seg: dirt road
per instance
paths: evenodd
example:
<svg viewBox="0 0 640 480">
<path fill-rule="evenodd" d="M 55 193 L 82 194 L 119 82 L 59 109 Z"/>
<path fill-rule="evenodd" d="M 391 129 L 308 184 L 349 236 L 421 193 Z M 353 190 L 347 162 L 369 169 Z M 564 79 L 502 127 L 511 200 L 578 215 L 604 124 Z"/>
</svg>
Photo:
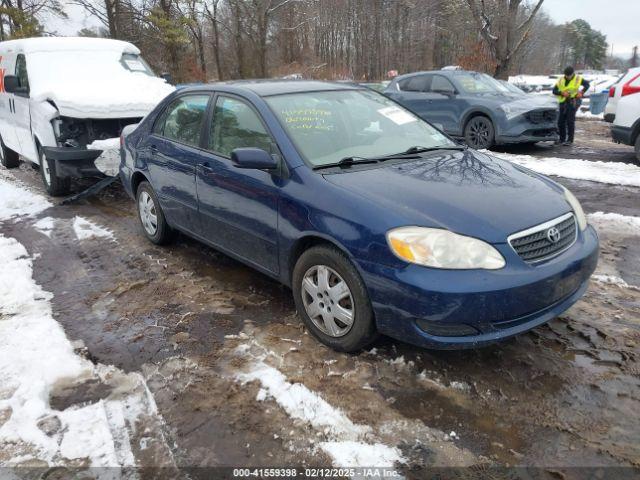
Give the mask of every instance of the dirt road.
<svg viewBox="0 0 640 480">
<path fill-rule="evenodd" d="M 295 315 L 290 290 L 235 261 L 182 235 L 169 247 L 154 247 L 142 237 L 132 203 L 117 184 L 91 200 L 69 206 L 54 206 L 34 217 L 0 224 L 0 233 L 21 243 L 34 258 L 34 276 L 39 286 L 52 293 L 53 315 L 82 354 L 91 361 L 142 374 L 162 417 L 166 448 L 147 449 L 140 441 L 134 450 L 138 466 L 164 465 L 168 454 L 176 467 L 241 466 L 331 466 L 350 458 L 367 459 L 366 454 L 381 455 L 408 478 L 423 478 L 428 467 L 476 465 L 476 472 L 492 466 L 539 466 L 553 478 L 583 478 L 578 466 L 640 466 L 640 231 L 604 222 L 598 224 L 602 245 L 597 277 L 582 300 L 558 319 L 505 343 L 473 351 L 428 351 L 383 338 L 369 351 L 356 355 L 339 354 L 322 346 L 306 333 Z M 633 162 L 632 148 L 610 144 L 600 123 L 580 121 L 575 149 L 541 146 L 503 150 L 513 153 L 602 161 Z M 601 211 L 640 218 L 640 188 L 556 178 L 574 191 L 588 213 Z M 57 393 L 53 401 L 65 408 L 94 401 L 111 393 L 112 386 L 80 383 Z M 39 174 L 24 164 L 10 175 L 33 192 L 42 192 Z M 79 239 L 74 224 L 78 216 L 108 230 L 111 234 Z M 36 225 L 46 217 L 50 228 L 44 231 Z"/>
</svg>

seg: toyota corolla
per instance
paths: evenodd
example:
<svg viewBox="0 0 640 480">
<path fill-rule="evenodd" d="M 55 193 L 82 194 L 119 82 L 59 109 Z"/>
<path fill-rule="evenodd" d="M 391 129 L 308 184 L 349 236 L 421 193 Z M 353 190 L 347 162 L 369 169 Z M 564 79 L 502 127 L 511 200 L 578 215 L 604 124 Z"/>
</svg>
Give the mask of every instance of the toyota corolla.
<svg viewBox="0 0 640 480">
<path fill-rule="evenodd" d="M 567 189 L 537 173 L 457 144 L 428 123 L 379 93 L 357 86 L 317 82 L 277 81 L 216 84 L 181 89 L 167 98 L 134 129 L 125 129 L 120 174 L 127 191 L 135 200 L 143 234 L 155 244 L 167 243 L 178 230 L 230 255 L 290 287 L 300 319 L 321 342 L 340 351 L 363 349 L 380 333 L 427 348 L 458 348 L 479 346 L 519 334 L 551 320 L 576 302 L 583 295 L 598 258 L 598 238 L 575 197 Z"/>
</svg>

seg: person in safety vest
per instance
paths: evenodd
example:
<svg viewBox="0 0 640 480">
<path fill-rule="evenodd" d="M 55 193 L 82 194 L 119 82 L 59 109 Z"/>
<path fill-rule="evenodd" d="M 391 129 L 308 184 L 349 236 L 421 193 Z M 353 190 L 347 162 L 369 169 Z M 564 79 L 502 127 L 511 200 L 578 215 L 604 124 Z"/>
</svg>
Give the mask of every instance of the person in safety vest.
<svg viewBox="0 0 640 480">
<path fill-rule="evenodd" d="M 564 76 L 561 77 L 553 88 L 553 94 L 556 95 L 559 103 L 559 115 L 558 119 L 559 141 L 562 145 L 568 146 L 574 143 L 575 121 L 576 113 L 581 103 L 581 99 L 584 93 L 589 89 L 590 83 L 581 76 L 574 73 L 574 67 L 568 66 L 564 71 Z"/>
</svg>

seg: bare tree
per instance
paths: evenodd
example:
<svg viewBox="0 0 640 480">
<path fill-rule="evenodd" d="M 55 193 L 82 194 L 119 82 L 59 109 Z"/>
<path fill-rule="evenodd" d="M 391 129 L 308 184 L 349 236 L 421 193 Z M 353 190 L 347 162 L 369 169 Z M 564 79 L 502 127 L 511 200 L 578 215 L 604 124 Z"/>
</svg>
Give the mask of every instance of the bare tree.
<svg viewBox="0 0 640 480">
<path fill-rule="evenodd" d="M 496 64 L 494 75 L 499 78 L 507 78 L 513 61 L 515 57 L 523 46 L 529 35 L 533 20 L 545 0 L 537 0 L 534 6 L 528 12 L 524 12 L 523 0 L 466 0 L 481 36 L 488 46 L 495 59 Z"/>
</svg>

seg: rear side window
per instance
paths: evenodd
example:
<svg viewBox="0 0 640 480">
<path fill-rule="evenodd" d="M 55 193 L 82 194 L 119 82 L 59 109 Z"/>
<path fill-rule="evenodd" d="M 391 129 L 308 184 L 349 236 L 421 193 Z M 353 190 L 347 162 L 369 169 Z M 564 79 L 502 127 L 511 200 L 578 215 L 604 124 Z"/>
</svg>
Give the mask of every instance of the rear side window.
<svg viewBox="0 0 640 480">
<path fill-rule="evenodd" d="M 429 76 L 425 75 L 421 75 L 417 76 L 414 76 L 399 82 L 400 89 L 404 91 L 408 91 L 423 92 L 428 90 Z"/>
<path fill-rule="evenodd" d="M 246 148 L 250 147 L 263 149 L 268 152 L 272 152 L 272 140 L 256 112 L 244 101 L 229 97 L 219 96 L 215 107 L 211 133 L 209 137 L 209 150 L 226 157 L 230 157 L 232 151 L 237 148 Z"/>
<path fill-rule="evenodd" d="M 29 83 L 27 70 L 26 59 L 24 54 L 19 54 L 16 59 L 15 74 L 18 78 L 20 83 L 20 87 L 25 88 L 28 92 L 29 88 Z"/>
<path fill-rule="evenodd" d="M 154 128 L 154 133 L 162 136 L 168 139 L 192 146 L 199 146 L 202 124 L 206 116 L 206 111 L 209 100 L 209 95 L 186 95 L 175 100 L 170 104 L 159 118 Z"/>
</svg>

